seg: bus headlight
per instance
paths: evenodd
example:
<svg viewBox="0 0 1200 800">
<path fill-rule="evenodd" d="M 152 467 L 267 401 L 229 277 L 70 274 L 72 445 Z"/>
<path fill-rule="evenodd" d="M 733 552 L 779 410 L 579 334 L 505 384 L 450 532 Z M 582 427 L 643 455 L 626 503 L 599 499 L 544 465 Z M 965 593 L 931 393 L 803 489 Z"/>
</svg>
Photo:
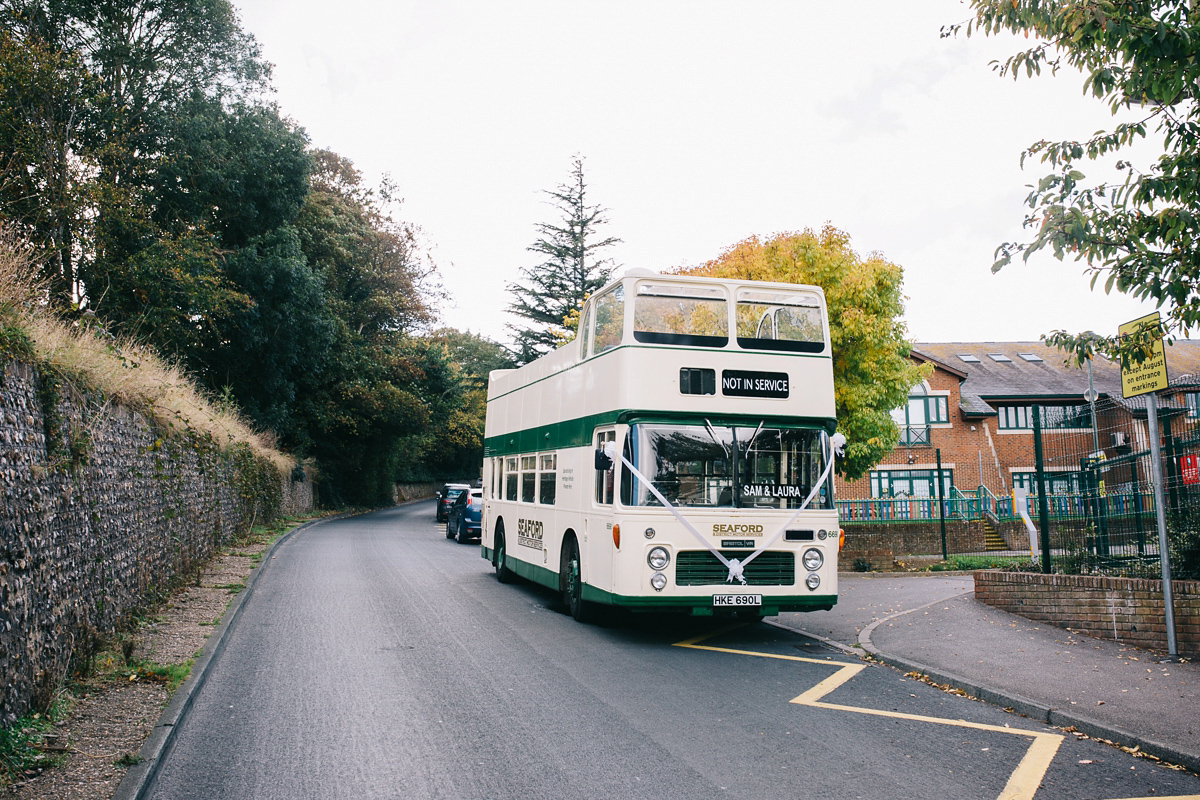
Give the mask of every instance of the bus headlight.
<svg viewBox="0 0 1200 800">
<path fill-rule="evenodd" d="M 662 591 L 665 587 L 667 583 L 667 579 L 665 575 L 660 572 L 656 572 L 650 580 L 651 586 L 657 591 Z"/>
<path fill-rule="evenodd" d="M 665 547 L 657 546 L 649 550 L 647 557 L 647 562 L 649 566 L 657 572 L 666 568 L 670 562 L 670 555 Z"/>
<path fill-rule="evenodd" d="M 811 590 L 815 590 L 820 584 L 820 576 L 814 572 L 809 574 L 805 580 L 806 586 Z"/>
<path fill-rule="evenodd" d="M 810 548 L 803 553 L 802 562 L 805 568 L 810 571 L 814 571 L 820 568 L 823 564 L 824 559 L 822 553 L 818 549 Z"/>
</svg>

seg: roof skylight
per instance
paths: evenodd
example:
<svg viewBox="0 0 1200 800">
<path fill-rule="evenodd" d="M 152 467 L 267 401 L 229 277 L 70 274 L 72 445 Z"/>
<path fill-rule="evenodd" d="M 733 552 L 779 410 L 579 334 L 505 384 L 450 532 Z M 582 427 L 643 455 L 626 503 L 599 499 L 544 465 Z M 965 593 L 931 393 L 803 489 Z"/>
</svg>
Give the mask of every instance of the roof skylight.
<svg viewBox="0 0 1200 800">
<path fill-rule="evenodd" d="M 958 354 L 958 358 L 964 362 L 971 363 L 978 363 L 981 361 L 976 356 L 968 354 Z"/>
<path fill-rule="evenodd" d="M 1003 354 L 999 353 L 989 353 L 988 357 L 992 359 L 993 361 L 1002 363 L 1007 362 L 1011 362 L 1011 359 L 1007 356 Z"/>
<path fill-rule="evenodd" d="M 1031 353 L 1019 353 L 1019 356 L 1023 359 L 1028 362 L 1043 362 L 1043 359 L 1039 356 L 1035 354 Z"/>
</svg>

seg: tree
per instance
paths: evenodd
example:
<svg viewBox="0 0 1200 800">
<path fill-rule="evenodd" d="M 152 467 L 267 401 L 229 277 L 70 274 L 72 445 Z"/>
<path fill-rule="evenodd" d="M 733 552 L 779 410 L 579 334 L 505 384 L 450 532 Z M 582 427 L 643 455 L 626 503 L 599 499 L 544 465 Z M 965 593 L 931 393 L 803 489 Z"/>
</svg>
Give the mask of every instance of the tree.
<svg viewBox="0 0 1200 800">
<path fill-rule="evenodd" d="M 86 223 L 96 138 L 98 83 L 78 59 L 37 41 L 18 41 L 9 31 L 0 29 L 0 213 L 40 251 L 34 261 L 40 263 L 51 301 L 58 308 L 69 308 L 77 298 L 75 252 L 80 245 Z"/>
<path fill-rule="evenodd" d="M 349 160 L 328 151 L 315 151 L 309 192 L 295 222 L 306 262 L 323 283 L 325 301 L 332 317 L 332 342 L 326 357 L 309 366 L 298 387 L 295 411 L 298 424 L 293 438 L 284 442 L 316 457 L 323 474 L 323 503 L 375 505 L 391 502 L 394 481 L 427 478 L 427 464 L 437 458 L 437 435 L 463 402 L 459 374 L 445 348 L 414 335 L 434 319 L 428 287 L 435 274 L 414 227 L 392 219 L 380 197 L 363 185 L 361 176 Z"/>
<path fill-rule="evenodd" d="M 1200 156 L 1200 8 L 1177 0 L 972 0 L 975 19 L 943 29 L 943 34 L 1009 31 L 1037 39 L 1036 43 L 995 65 L 1001 75 L 1040 74 L 1045 66 L 1054 74 L 1065 64 L 1084 73 L 1083 91 L 1105 102 L 1113 112 L 1135 112 L 1135 118 L 1081 140 L 1039 141 L 1023 152 L 1022 161 L 1035 155 L 1052 170 L 1030 188 L 1025 228 L 1034 232 L 1029 241 L 999 245 L 993 272 L 1005 267 L 1017 253 L 1026 258 L 1047 247 L 1060 261 L 1068 256 L 1081 259 L 1092 276 L 1092 288 L 1102 279 L 1105 292 L 1115 290 L 1153 301 L 1167 310 L 1162 331 L 1149 326 L 1139 338 L 1123 341 L 1057 332 L 1048 339 L 1071 350 L 1082 360 L 1093 348 L 1117 358 L 1141 359 L 1147 342 L 1164 334 L 1187 332 L 1200 318 Z M 1154 163 L 1142 169 L 1115 155 L 1154 129 L 1161 138 L 1164 150 Z M 1112 159 L 1123 180 L 1089 182 L 1078 166 L 1084 160 Z"/>
<path fill-rule="evenodd" d="M 4 202 L 3 214 L 25 220 L 35 245 L 52 256 L 52 299 L 59 308 L 68 308 L 75 297 L 84 303 L 101 295 L 109 282 L 107 272 L 155 241 L 144 223 L 156 210 L 162 168 L 170 166 L 169 151 L 181 130 L 176 123 L 199 98 L 227 109 L 249 105 L 266 90 L 269 71 L 253 38 L 240 29 L 236 13 L 228 0 L 0 0 L 0 31 L 17 53 L 31 55 L 31 88 L 17 108 L 38 124 L 24 126 L 24 133 L 40 130 L 41 138 L 14 150 L 4 146 L 1 183 L 19 187 L 25 170 L 33 178 L 42 221 L 17 202 Z M 226 199 L 250 185 L 229 187 Z M 13 160 L 13 154 L 29 157 L 28 161 Z"/>
<path fill-rule="evenodd" d="M 573 158 L 570 181 L 546 193 L 561 216 L 559 223 L 539 223 L 536 227 L 539 237 L 527 250 L 544 258 L 538 265 L 520 269 L 525 281 L 507 285 L 514 298 L 507 310 L 530 324 L 508 326 L 515 336 L 514 356 L 521 363 L 526 363 L 555 349 L 570 334 L 564 320 L 579 308 L 587 297 L 605 284 L 616 266 L 611 259 L 598 257 L 597 252 L 618 243 L 620 239 L 609 237 L 597 240 L 599 226 L 607 224 L 606 209 L 587 203 L 582 156 Z"/>
<path fill-rule="evenodd" d="M 431 451 L 427 464 L 433 474 L 445 477 L 471 478 L 480 474 L 483 457 L 483 439 L 487 397 L 488 375 L 492 370 L 513 368 L 515 364 L 503 346 L 481 335 L 449 328 L 440 328 L 429 335 L 430 342 L 444 347 L 452 363 L 456 365 L 460 378 L 459 407 L 452 410 L 443 430 L 437 434 L 437 447 Z"/>
<path fill-rule="evenodd" d="M 910 389 L 920 381 L 928 370 L 908 359 L 911 349 L 902 320 L 902 268 L 874 254 L 863 260 L 851 249 L 848 235 L 828 225 L 818 234 L 811 230 L 776 235 L 764 241 L 755 235 L 729 248 L 717 258 L 698 267 L 676 270 L 682 274 L 818 285 L 824 290 L 828 307 L 834 369 L 835 398 L 838 429 L 847 437 L 846 454 L 837 464 L 838 472 L 849 480 L 858 479 L 895 448 L 900 433 L 889 412 L 905 404 Z"/>
</svg>

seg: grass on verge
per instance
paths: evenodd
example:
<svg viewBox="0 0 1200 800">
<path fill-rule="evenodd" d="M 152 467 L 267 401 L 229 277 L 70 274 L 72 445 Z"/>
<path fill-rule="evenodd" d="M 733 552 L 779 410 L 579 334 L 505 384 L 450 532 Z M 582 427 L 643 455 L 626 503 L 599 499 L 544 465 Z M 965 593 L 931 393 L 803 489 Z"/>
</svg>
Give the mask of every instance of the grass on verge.
<svg viewBox="0 0 1200 800">
<path fill-rule="evenodd" d="M 60 763 L 66 757 L 63 751 L 45 749 L 57 743 L 56 723 L 63 721 L 69 714 L 74 702 L 69 692 L 58 692 L 48 713 L 36 713 L 19 719 L 10 727 L 0 728 L 0 785 L 33 776 L 46 768 Z"/>
</svg>

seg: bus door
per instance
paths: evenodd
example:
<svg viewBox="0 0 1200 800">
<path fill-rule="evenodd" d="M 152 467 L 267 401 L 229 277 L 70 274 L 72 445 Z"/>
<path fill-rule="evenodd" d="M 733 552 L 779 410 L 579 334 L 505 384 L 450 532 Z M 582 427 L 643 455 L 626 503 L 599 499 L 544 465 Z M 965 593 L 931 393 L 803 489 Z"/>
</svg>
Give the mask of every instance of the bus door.
<svg viewBox="0 0 1200 800">
<path fill-rule="evenodd" d="M 594 477 L 590 501 L 585 503 L 584 526 L 584 537 L 587 543 L 580 549 L 585 553 L 583 566 L 585 583 L 612 592 L 613 557 L 614 545 L 612 528 L 613 522 L 613 509 L 615 490 L 616 462 L 606 470 L 593 470 Z M 604 449 L 607 445 L 616 441 L 616 432 L 614 428 L 602 428 L 596 430 L 593 437 L 593 449 Z"/>
</svg>

